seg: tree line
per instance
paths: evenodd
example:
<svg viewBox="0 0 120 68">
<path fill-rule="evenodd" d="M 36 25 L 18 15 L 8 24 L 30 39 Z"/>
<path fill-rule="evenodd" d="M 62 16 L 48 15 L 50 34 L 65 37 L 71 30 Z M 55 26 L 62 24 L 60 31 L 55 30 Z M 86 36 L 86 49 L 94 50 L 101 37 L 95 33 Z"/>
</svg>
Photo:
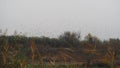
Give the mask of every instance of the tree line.
<svg viewBox="0 0 120 68">
<path fill-rule="evenodd" d="M 89 33 L 90 34 L 86 35 L 84 40 L 81 40 L 81 38 L 80 33 L 76 32 L 71 32 L 67 31 L 69 32 L 65 32 L 57 38 L 51 38 L 43 36 L 41 37 L 28 37 L 21 35 L 17 34 L 10 36 L 8 36 L 4 34 L 0 36 L 0 58 L 3 59 L 3 62 L 0 62 L 0 64 L 5 63 L 8 61 L 7 59 L 12 62 L 13 60 L 10 59 L 17 59 L 15 60 L 20 59 L 26 59 L 24 60 L 30 59 L 32 55 L 34 55 L 34 50 L 36 50 L 36 47 L 38 51 L 36 52 L 35 53 L 40 52 L 40 54 L 44 55 L 44 56 L 48 54 L 49 51 L 51 51 L 51 55 L 53 51 L 57 53 L 57 50 L 61 50 L 66 51 L 66 53 L 71 54 L 71 57 L 81 59 L 80 57 L 82 57 L 82 59 L 86 59 L 86 61 L 88 64 L 89 65 L 94 58 L 94 61 L 100 57 L 101 59 L 102 57 L 106 58 L 105 60 L 104 58 L 104 63 L 106 60 L 106 63 L 108 58 L 109 63 L 110 62 L 115 63 L 115 60 L 120 60 L 120 39 L 110 38 L 112 39 L 102 41 L 97 37 Z M 41 57 L 38 54 L 32 57 L 39 57 L 37 56 Z M 70 53 L 67 52 L 67 51 L 69 48 Z M 9 58 L 5 55 L 10 55 Z M 63 49 L 67 49 L 67 50 L 63 50 Z M 33 54 L 31 54 L 32 51 Z M 18 61 L 13 61 L 16 62 Z M 76 61 L 78 61 L 77 59 Z M 30 62 L 29 60 L 28 62 Z M 34 45 L 36 46 L 33 46 Z"/>
</svg>

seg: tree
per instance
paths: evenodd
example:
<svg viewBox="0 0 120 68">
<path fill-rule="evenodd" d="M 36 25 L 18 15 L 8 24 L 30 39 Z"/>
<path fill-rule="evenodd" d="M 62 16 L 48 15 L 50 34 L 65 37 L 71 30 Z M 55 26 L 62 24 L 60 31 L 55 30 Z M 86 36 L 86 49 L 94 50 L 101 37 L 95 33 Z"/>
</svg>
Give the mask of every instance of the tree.
<svg viewBox="0 0 120 68">
<path fill-rule="evenodd" d="M 63 32 L 65 33 L 59 36 L 59 40 L 63 42 L 65 46 L 67 45 L 69 47 L 74 47 L 79 45 L 80 41 L 79 38 L 80 40 L 80 34 L 75 32 L 70 33 L 72 32 Z"/>
<path fill-rule="evenodd" d="M 93 45 L 97 45 L 101 44 L 101 41 L 98 37 L 94 36 L 90 33 L 86 36 L 85 37 L 85 42 L 86 40 L 89 44 Z"/>
</svg>

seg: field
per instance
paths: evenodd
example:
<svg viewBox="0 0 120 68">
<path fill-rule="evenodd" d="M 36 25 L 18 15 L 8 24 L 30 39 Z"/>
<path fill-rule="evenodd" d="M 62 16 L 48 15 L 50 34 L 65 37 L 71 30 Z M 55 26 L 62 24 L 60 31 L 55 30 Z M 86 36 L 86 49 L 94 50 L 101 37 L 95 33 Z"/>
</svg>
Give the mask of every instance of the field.
<svg viewBox="0 0 120 68">
<path fill-rule="evenodd" d="M 18 35 L 9 36 L 3 35 L 0 36 L 0 68 L 119 68 L 120 66 L 120 40 L 118 39 L 111 39 L 103 41 L 100 40 L 96 37 L 89 34 L 86 36 L 85 40 L 81 40 L 78 38 L 80 38 L 79 34 L 75 33 L 66 32 L 58 38 L 40 37 L 29 37 Z"/>
</svg>

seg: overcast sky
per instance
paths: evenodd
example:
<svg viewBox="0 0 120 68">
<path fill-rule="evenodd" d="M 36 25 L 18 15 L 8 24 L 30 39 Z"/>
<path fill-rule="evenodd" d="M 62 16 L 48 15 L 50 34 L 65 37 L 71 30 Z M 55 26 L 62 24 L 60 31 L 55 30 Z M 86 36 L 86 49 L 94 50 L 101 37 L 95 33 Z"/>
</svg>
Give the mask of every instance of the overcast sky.
<svg viewBox="0 0 120 68">
<path fill-rule="evenodd" d="M 51 37 L 55 37 L 59 35 L 65 31 L 74 31 L 81 32 L 81 36 L 83 36 L 83 37 L 89 33 L 93 33 L 92 34 L 97 36 L 101 39 L 116 38 L 120 38 L 120 0 L 0 0 L 0 29 L 4 30 L 7 29 L 8 29 L 8 34 L 13 34 L 16 29 L 19 32 L 25 33 L 29 36 L 40 36 L 42 35 Z"/>
</svg>

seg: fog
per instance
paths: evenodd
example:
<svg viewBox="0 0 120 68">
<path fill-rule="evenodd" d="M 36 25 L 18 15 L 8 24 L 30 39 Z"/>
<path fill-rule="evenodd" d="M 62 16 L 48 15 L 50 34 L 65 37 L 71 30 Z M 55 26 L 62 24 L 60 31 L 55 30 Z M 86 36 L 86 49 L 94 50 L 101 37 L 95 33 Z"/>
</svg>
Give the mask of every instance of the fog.
<svg viewBox="0 0 120 68">
<path fill-rule="evenodd" d="M 81 36 L 83 37 L 89 33 L 91 33 L 94 35 L 95 35 L 101 39 L 116 38 L 120 38 L 120 0 L 0 0 L 0 28 L 3 32 L 4 31 L 7 29 L 8 29 L 8 35 L 9 35 L 13 34 L 15 30 L 19 33 L 21 32 L 27 35 L 28 36 L 43 36 L 41 35 L 52 37 L 56 37 L 63 33 L 65 31 L 77 32 L 81 32 Z"/>
</svg>

